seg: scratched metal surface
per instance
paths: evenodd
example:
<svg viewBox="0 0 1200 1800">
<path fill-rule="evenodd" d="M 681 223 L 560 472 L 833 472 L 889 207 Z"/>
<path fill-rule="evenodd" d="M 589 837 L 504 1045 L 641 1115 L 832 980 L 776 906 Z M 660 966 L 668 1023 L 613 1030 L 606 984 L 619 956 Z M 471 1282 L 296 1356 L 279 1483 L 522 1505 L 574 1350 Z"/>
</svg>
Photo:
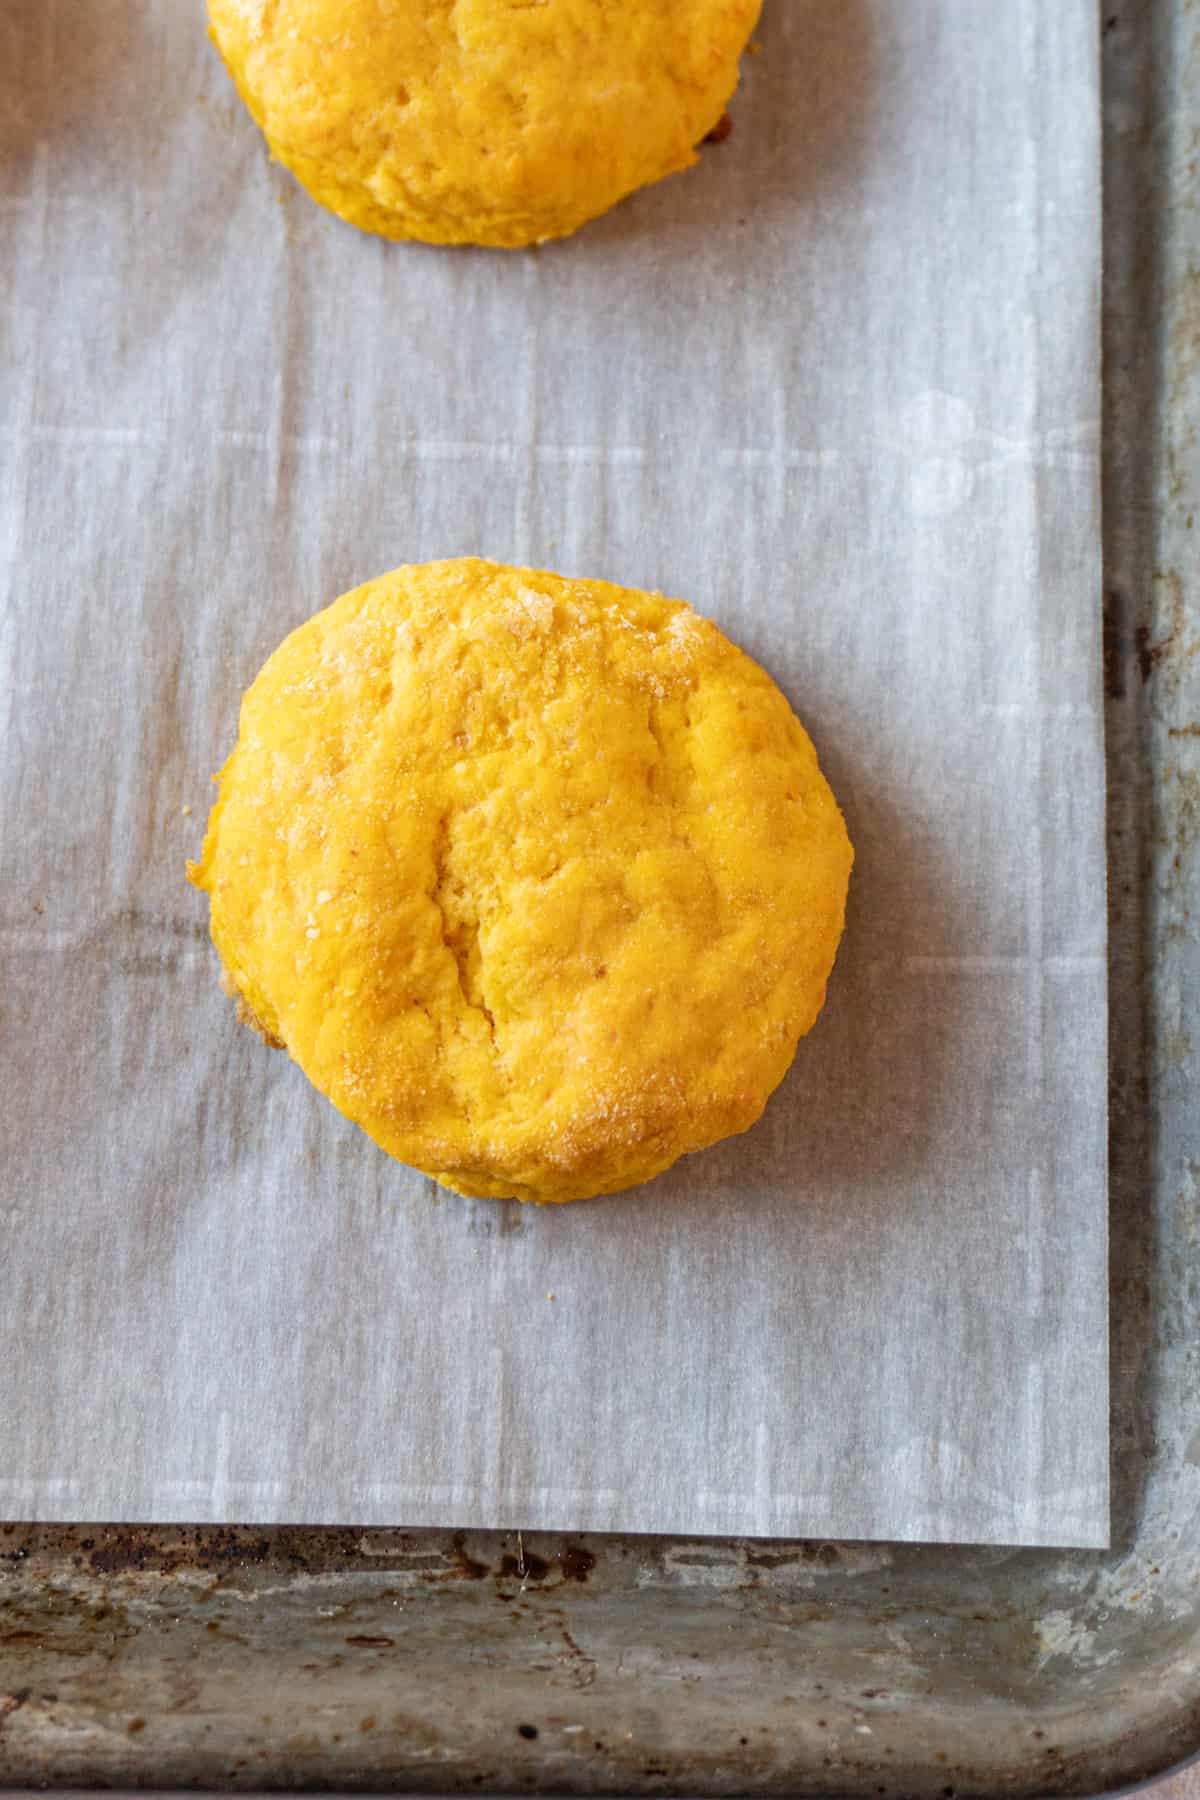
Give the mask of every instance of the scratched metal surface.
<svg viewBox="0 0 1200 1800">
<path fill-rule="evenodd" d="M 202 1786 L 588 1793 L 1091 1794 L 1146 1777 L 1200 1748 L 1200 1116 L 1195 1028 L 1200 959 L 1193 909 L 1200 816 L 1200 669 L 1192 506 L 1200 510 L 1200 5 L 1179 0 L 1113 0 L 1105 11 L 1107 254 L 1106 385 L 1107 624 L 1110 766 L 1115 1549 L 1107 1555 L 619 1539 L 573 1540 L 393 1532 L 0 1528 L 0 1785 Z"/>
</svg>

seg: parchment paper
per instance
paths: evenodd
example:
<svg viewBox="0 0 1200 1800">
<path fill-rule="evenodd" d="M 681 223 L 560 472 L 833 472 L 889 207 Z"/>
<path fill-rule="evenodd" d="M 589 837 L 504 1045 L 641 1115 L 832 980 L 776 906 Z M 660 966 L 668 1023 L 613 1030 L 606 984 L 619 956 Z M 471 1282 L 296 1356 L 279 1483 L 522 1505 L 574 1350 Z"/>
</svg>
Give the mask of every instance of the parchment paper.
<svg viewBox="0 0 1200 1800">
<path fill-rule="evenodd" d="M 49 1519 L 315 1521 L 1098 1544 L 1107 1539 L 1105 929 L 1097 472 L 1099 207 L 1096 10 L 1091 1 L 769 0 L 726 143 L 567 243 L 520 255 L 386 246 L 321 213 L 268 158 L 205 39 L 199 0 L 0 7 L 3 422 L 0 804 L 3 825 L 0 1284 L 0 1515 Z M 343 590 L 402 561 L 475 552 L 682 594 L 716 619 L 781 681 L 815 737 L 859 851 L 846 938 L 823 1017 L 759 1128 L 627 1196 L 559 1210 L 453 1199 L 386 1158 L 244 1028 L 218 989 L 203 900 L 183 884 L 245 687 L 284 632 Z"/>
</svg>

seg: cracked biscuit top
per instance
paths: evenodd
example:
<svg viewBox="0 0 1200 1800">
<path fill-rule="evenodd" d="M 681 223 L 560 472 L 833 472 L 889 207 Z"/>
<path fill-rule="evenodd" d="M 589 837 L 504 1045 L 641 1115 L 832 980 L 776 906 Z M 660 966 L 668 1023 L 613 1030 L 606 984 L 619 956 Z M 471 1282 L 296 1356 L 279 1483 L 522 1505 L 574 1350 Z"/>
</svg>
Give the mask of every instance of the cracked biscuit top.
<svg viewBox="0 0 1200 1800">
<path fill-rule="evenodd" d="M 265 1036 L 284 1045 L 316 1086 L 392 1155 L 464 1193 L 559 1202 L 627 1187 L 756 1120 L 820 1010 L 842 928 L 852 854 L 843 820 L 800 722 L 767 674 L 684 602 L 596 582 L 468 560 L 401 568 L 346 595 L 288 636 L 249 688 L 193 880 L 210 895 L 212 932 L 229 981 Z"/>
<path fill-rule="evenodd" d="M 569 233 L 634 190 L 694 163 L 697 144 L 716 126 L 736 85 L 739 57 L 759 14 L 759 0 L 444 0 L 208 0 L 212 38 L 271 149 L 318 201 L 361 228 L 402 239 L 518 247 Z"/>
</svg>

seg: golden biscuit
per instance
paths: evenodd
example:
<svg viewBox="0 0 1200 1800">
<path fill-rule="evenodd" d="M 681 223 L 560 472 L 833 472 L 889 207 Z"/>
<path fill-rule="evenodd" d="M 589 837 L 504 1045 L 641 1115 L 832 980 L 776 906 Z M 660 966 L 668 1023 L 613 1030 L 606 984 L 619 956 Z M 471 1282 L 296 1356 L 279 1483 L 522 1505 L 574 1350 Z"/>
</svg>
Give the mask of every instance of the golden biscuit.
<svg viewBox="0 0 1200 1800">
<path fill-rule="evenodd" d="M 717 124 L 736 85 L 739 57 L 759 14 L 759 0 L 491 0 L 209 0 L 210 33 L 274 156 L 291 170 L 315 199 L 355 225 L 391 238 L 516 247 L 568 234 L 636 189 L 693 164 L 697 145 Z"/>
<path fill-rule="evenodd" d="M 249 688 L 193 881 L 210 895 L 212 934 L 231 985 L 266 1037 L 286 1047 L 316 1087 L 392 1155 L 465 1194 L 560 1202 L 628 1187 L 755 1121 L 819 1013 L 841 933 L 852 852 L 843 821 L 804 729 L 766 673 L 686 604 L 653 594 L 470 559 L 401 568 L 344 596 L 288 636 Z"/>
</svg>

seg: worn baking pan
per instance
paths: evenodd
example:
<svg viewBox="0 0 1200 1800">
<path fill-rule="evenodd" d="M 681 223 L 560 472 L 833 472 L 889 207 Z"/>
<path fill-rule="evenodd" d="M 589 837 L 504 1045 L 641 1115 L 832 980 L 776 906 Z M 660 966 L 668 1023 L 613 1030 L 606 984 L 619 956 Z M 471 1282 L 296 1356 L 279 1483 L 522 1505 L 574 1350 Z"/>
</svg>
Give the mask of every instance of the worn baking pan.
<svg viewBox="0 0 1200 1800">
<path fill-rule="evenodd" d="M 1126 0 L 1105 10 L 1107 627 L 1111 894 L 1114 1550 L 1106 1554 L 925 1550 L 884 1546 L 297 1530 L 0 1527 L 0 1784 L 519 1791 L 965 1795 L 1096 1793 L 1152 1775 L 1200 1747 L 1200 1066 L 1191 1035 L 1200 985 L 1195 847 L 1200 830 L 1200 624 L 1191 590 L 1200 421 L 1200 8 L 1181 0 Z"/>
</svg>

